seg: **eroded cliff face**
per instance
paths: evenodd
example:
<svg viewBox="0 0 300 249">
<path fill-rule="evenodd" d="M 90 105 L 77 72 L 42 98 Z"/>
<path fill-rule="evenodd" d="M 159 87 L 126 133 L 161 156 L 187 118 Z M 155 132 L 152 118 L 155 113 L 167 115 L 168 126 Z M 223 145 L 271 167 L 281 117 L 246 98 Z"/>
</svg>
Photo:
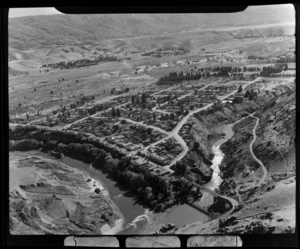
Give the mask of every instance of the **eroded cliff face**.
<svg viewBox="0 0 300 249">
<path fill-rule="evenodd" d="M 102 234 L 101 230 L 104 225 L 114 226 L 116 221 L 123 218 L 118 208 L 109 198 L 107 194 L 103 191 L 96 193 L 93 187 L 97 181 L 91 179 L 85 174 L 60 162 L 40 156 L 35 151 L 21 152 L 10 152 L 10 164 L 9 213 L 10 217 L 9 224 L 11 234 Z"/>
</svg>

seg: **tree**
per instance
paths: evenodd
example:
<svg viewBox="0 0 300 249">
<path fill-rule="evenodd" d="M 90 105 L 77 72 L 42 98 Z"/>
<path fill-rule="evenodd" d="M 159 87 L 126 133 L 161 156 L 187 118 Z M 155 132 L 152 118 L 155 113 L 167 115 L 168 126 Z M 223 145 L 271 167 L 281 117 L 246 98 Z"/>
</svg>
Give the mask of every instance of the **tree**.
<svg viewBox="0 0 300 249">
<path fill-rule="evenodd" d="M 179 171 L 183 174 L 185 174 L 185 173 L 187 169 L 187 168 L 186 164 L 181 162 L 177 162 L 175 165 L 175 169 Z"/>
<path fill-rule="evenodd" d="M 196 151 L 200 146 L 200 143 L 196 141 L 195 143 L 194 141 L 193 147 Z"/>
<path fill-rule="evenodd" d="M 115 108 L 112 108 L 111 116 L 112 115 L 114 118 L 116 115 L 116 113 Z"/>
<path fill-rule="evenodd" d="M 153 115 L 153 120 L 156 120 L 156 113 L 154 111 L 152 115 Z"/>
<path fill-rule="evenodd" d="M 245 98 L 249 98 L 251 94 L 248 90 L 247 90 L 244 95 Z"/>
<path fill-rule="evenodd" d="M 141 101 L 142 103 L 146 103 L 147 101 L 147 99 L 146 94 L 143 93 L 141 97 Z"/>
<path fill-rule="evenodd" d="M 115 94 L 116 89 L 114 88 L 112 88 L 110 92 L 111 95 Z"/>
<path fill-rule="evenodd" d="M 240 97 L 235 97 L 232 102 L 234 104 L 238 104 L 243 102 L 243 99 Z"/>
<path fill-rule="evenodd" d="M 241 84 L 238 89 L 238 93 L 242 92 L 242 89 L 243 91 Z"/>
<path fill-rule="evenodd" d="M 119 117 L 121 116 L 120 111 L 119 109 L 116 109 L 116 116 Z"/>
<path fill-rule="evenodd" d="M 146 131 L 149 136 L 151 135 L 152 131 L 152 130 L 149 126 Z"/>
</svg>

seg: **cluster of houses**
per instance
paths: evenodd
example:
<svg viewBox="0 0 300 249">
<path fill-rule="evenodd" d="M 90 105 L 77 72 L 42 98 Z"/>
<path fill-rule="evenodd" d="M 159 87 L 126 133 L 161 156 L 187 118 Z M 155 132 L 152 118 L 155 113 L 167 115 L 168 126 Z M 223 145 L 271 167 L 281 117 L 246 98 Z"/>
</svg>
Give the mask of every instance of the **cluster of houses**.
<svg viewBox="0 0 300 249">
<path fill-rule="evenodd" d="M 154 152 L 143 151 L 139 151 L 138 154 L 139 155 L 143 157 L 156 164 L 163 166 L 167 165 L 169 161 L 168 159 L 161 156 L 160 156 Z"/>
<path fill-rule="evenodd" d="M 143 148 L 142 147 L 141 145 L 138 145 L 128 142 L 124 135 L 113 135 L 112 136 L 106 137 L 105 140 L 110 143 L 115 145 L 121 148 L 123 148 L 130 152 L 132 151 L 136 151 Z"/>
</svg>

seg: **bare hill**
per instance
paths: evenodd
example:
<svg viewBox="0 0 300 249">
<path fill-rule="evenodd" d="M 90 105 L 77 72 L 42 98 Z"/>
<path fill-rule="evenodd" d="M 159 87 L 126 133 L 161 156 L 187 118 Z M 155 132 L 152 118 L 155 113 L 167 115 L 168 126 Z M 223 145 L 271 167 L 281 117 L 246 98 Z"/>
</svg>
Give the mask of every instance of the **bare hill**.
<svg viewBox="0 0 300 249">
<path fill-rule="evenodd" d="M 89 43 L 96 44 L 101 41 L 108 39 L 165 34 L 198 29 L 199 30 L 221 28 L 242 27 L 252 25 L 258 25 L 274 23 L 291 22 L 295 20 L 293 6 L 289 5 L 277 5 L 273 6 L 267 6 L 251 7 L 242 12 L 232 13 L 206 14 L 112 14 L 90 15 L 63 15 L 41 16 L 34 16 L 14 18 L 9 19 L 9 43 L 10 47 L 18 49 L 27 49 L 35 47 L 44 47 L 58 45 Z"/>
</svg>

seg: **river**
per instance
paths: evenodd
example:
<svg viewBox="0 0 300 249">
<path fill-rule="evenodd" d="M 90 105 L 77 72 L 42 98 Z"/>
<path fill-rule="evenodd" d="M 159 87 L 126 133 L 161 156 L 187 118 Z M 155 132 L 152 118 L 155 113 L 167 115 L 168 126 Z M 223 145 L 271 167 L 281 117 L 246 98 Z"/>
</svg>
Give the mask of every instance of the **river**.
<svg viewBox="0 0 300 249">
<path fill-rule="evenodd" d="M 163 213 L 155 214 L 136 202 L 135 198 L 131 193 L 111 179 L 100 170 L 94 169 L 90 165 L 67 156 L 65 156 L 60 159 L 55 159 L 71 167 L 75 168 L 88 174 L 92 178 L 101 183 L 101 184 L 108 193 L 110 198 L 119 208 L 124 218 L 122 230 L 117 233 L 120 234 L 139 234 L 149 232 L 149 227 L 154 229 L 150 231 L 154 231 L 162 226 L 162 224 L 171 223 L 179 227 L 183 226 L 196 221 L 207 221 L 209 217 L 186 204 L 178 205 L 171 208 Z M 53 159 L 54 158 L 43 152 L 37 152 L 42 156 Z"/>
<path fill-rule="evenodd" d="M 218 140 L 214 143 L 212 147 L 212 151 L 214 155 L 214 159 L 213 157 L 212 162 L 211 168 L 214 170 L 213 173 L 211 181 L 205 185 L 208 189 L 214 190 L 218 188 L 222 182 L 223 181 L 220 175 L 220 171 L 219 166 L 224 157 L 224 153 L 221 151 L 220 146 L 232 137 L 234 134 L 233 129 L 232 131 L 233 124 L 225 124 L 227 125 L 223 125 L 216 128 L 215 131 L 219 133 L 224 133 L 225 135 L 224 137 Z"/>
</svg>

